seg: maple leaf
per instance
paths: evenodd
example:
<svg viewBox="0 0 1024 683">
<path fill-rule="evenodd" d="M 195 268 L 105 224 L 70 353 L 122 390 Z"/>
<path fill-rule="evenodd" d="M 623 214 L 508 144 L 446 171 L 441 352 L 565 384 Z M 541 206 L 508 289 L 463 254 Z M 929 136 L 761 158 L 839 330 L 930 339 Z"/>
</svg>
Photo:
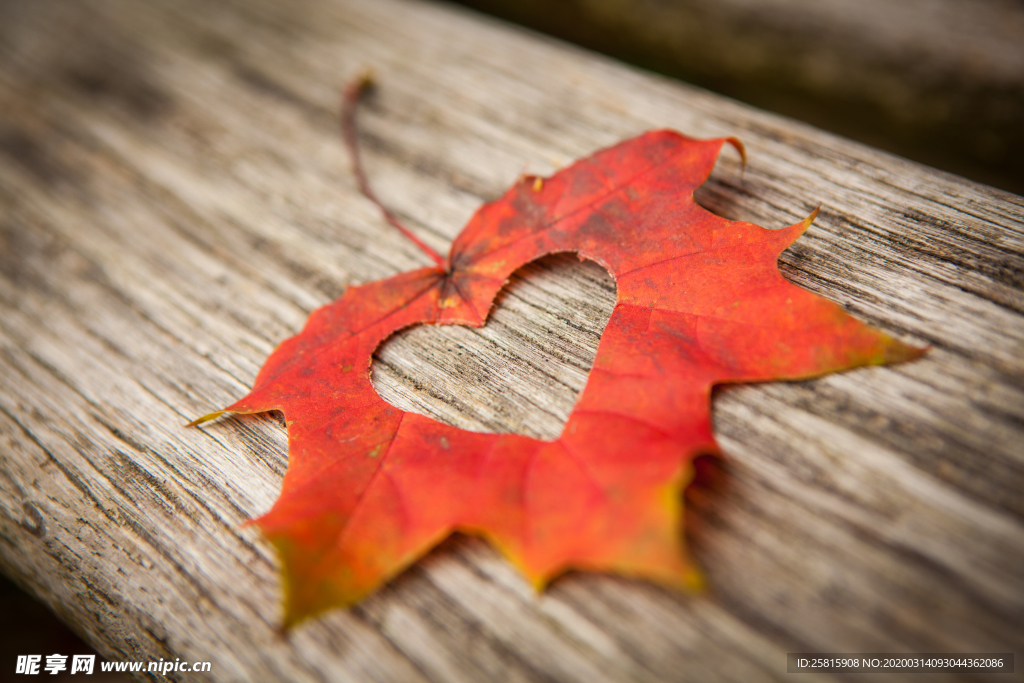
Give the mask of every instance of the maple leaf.
<svg viewBox="0 0 1024 683">
<path fill-rule="evenodd" d="M 280 496 L 270 511 L 254 521 L 279 552 L 285 581 L 285 626 L 330 607 L 353 604 L 404 569 L 455 530 L 482 535 L 539 588 L 567 568 L 613 571 L 679 587 L 698 585 L 700 576 L 686 554 L 682 530 L 683 489 L 693 476 L 693 458 L 718 451 L 710 421 L 710 392 L 713 384 L 808 378 L 843 369 L 909 360 L 923 353 L 853 319 L 838 305 L 789 283 L 776 268 L 779 254 L 807 229 L 814 217 L 777 231 L 715 216 L 696 204 L 691 194 L 710 174 L 725 139 L 697 140 L 669 130 L 649 132 L 599 152 L 547 178 L 522 177 L 502 198 L 482 206 L 455 240 L 446 259 L 417 242 L 439 264 L 348 289 L 340 299 L 313 312 L 302 331 L 279 346 L 266 361 L 247 397 L 195 423 L 226 413 L 284 412 L 289 435 L 289 464 Z M 572 252 L 603 265 L 617 282 L 617 302 L 601 339 L 590 376 L 558 440 L 544 441 L 519 435 L 472 433 L 392 406 L 379 397 L 369 380 L 373 352 L 394 332 L 418 324 L 484 325 L 496 295 L 517 268 L 552 252 Z M 373 198 L 354 154 L 360 187 Z M 346 137 L 354 150 L 354 122 L 346 120 Z M 384 210 L 389 222 L 413 236 Z"/>
</svg>

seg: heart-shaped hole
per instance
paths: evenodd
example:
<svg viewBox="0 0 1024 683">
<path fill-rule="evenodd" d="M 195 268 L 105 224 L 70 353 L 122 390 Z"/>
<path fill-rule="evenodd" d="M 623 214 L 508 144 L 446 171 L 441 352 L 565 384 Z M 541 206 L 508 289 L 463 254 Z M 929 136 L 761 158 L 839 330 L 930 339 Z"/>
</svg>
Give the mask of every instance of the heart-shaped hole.
<svg viewBox="0 0 1024 683">
<path fill-rule="evenodd" d="M 614 280 L 598 263 L 580 260 L 571 253 L 544 257 L 516 271 L 498 297 L 484 328 L 449 325 L 421 325 L 395 334 L 377 349 L 372 367 L 372 383 L 379 396 L 400 409 L 425 415 L 456 427 L 478 432 L 515 433 L 546 440 L 557 439 L 587 380 L 604 329 L 617 300 Z"/>
</svg>

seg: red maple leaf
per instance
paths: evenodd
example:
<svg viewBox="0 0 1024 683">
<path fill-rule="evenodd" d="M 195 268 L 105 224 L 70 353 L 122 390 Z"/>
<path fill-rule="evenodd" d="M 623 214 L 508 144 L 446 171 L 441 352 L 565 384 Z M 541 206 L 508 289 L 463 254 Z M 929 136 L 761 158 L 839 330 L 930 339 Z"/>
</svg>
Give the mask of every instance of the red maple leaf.
<svg viewBox="0 0 1024 683">
<path fill-rule="evenodd" d="M 195 423 L 226 413 L 284 412 L 289 433 L 289 467 L 274 508 L 254 521 L 277 549 L 284 565 L 286 626 L 329 607 L 355 603 L 456 530 L 484 536 L 539 587 L 568 568 L 616 571 L 673 586 L 695 586 L 700 577 L 686 555 L 682 531 L 683 489 L 692 477 L 694 456 L 718 452 L 710 422 L 710 392 L 713 384 L 808 378 L 843 369 L 908 360 L 923 354 L 851 318 L 840 306 L 787 282 L 777 268 L 778 255 L 807 229 L 814 217 L 777 231 L 717 217 L 696 204 L 691 193 L 708 177 L 725 139 L 699 140 L 666 130 L 649 132 L 588 157 L 546 179 L 523 177 L 503 197 L 480 208 L 443 258 L 416 240 L 439 264 L 349 289 L 340 299 L 315 311 L 299 334 L 282 343 L 265 362 L 249 395 Z M 518 435 L 474 433 L 395 408 L 379 397 L 369 380 L 373 352 L 394 332 L 418 324 L 484 325 L 496 295 L 517 268 L 552 252 L 574 252 L 605 267 L 617 282 L 617 303 L 601 339 L 590 376 L 558 440 L 543 441 Z M 354 148 L 354 125 L 349 117 L 345 133 Z M 372 198 L 355 156 L 360 187 Z M 389 220 L 409 236 L 409 232 L 385 211 Z"/>
</svg>

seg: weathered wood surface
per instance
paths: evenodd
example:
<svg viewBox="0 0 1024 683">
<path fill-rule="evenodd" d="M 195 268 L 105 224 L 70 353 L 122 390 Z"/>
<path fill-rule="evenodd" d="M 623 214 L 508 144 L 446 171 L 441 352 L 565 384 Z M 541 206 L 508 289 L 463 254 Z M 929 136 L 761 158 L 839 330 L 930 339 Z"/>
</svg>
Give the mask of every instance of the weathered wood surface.
<svg viewBox="0 0 1024 683">
<path fill-rule="evenodd" d="M 51 0 L 0 4 L 0 453 L 0 569 L 41 597 L 112 660 L 170 658 L 213 661 L 212 680 L 375 680 L 744 681 L 784 679 L 787 651 L 1016 651 L 1020 671 L 1024 612 L 1024 199 L 960 180 L 444 6 L 389 0 L 291 3 L 97 0 L 87 4 Z M 816 225 L 781 257 L 786 276 L 896 335 L 935 347 L 922 361 L 801 382 L 725 388 L 715 397 L 715 425 L 728 459 L 690 499 L 687 534 L 711 589 L 693 597 L 610 576 L 570 574 L 538 597 L 506 562 L 479 540 L 455 537 L 356 609 L 333 612 L 280 638 L 276 559 L 246 519 L 270 508 L 287 464 L 285 430 L 274 417 L 225 420 L 197 430 L 181 425 L 244 394 L 267 353 L 349 284 L 380 278 L 426 263 L 356 191 L 336 129 L 339 87 L 362 64 L 372 64 L 383 87 L 364 110 L 362 142 L 378 193 L 430 244 L 442 251 L 482 200 L 497 197 L 523 170 L 539 174 L 649 128 L 670 126 L 697 136 L 738 135 L 751 155 L 745 173 L 726 155 L 698 200 L 726 216 L 782 227 L 825 205 Z M 375 367 L 375 386 L 390 400 L 466 427 L 554 436 L 571 408 L 614 298 L 614 284 L 599 268 L 561 256 L 527 268 L 508 289 L 487 328 L 413 329 L 385 346 Z"/>
<path fill-rule="evenodd" d="M 731 96 L 751 104 L 818 125 L 884 149 L 1018 193 L 1024 193 L 1024 11 L 1020 0 L 655 0 L 457 0 L 468 5 Z"/>
</svg>

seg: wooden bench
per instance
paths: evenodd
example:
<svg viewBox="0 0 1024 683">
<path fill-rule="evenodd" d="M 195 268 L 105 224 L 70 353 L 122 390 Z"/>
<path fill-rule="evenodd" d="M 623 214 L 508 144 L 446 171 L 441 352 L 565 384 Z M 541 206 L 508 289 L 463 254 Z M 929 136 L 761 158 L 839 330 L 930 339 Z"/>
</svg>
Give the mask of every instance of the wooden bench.
<svg viewBox="0 0 1024 683">
<path fill-rule="evenodd" d="M 277 3 L 270 0 L 37 1 L 0 5 L 0 570 L 37 595 L 109 659 L 211 661 L 209 680 L 367 680 L 752 681 L 784 679 L 787 652 L 1016 652 L 1019 668 L 1024 619 L 1024 199 L 962 180 L 444 5 L 389 0 Z M 900 338 L 934 347 L 922 361 L 798 382 L 731 387 L 715 392 L 714 425 L 727 457 L 688 497 L 687 537 L 710 586 L 705 594 L 685 595 L 614 576 L 570 573 L 540 595 L 479 539 L 455 536 L 362 604 L 304 624 L 282 638 L 276 556 L 255 529 L 241 524 L 271 507 L 287 465 L 286 432 L 276 417 L 227 419 L 193 430 L 181 425 L 243 396 L 269 352 L 344 288 L 426 264 L 424 256 L 389 227 L 356 189 L 337 129 L 340 86 L 362 65 L 372 65 L 381 86 L 363 110 L 361 142 L 377 194 L 427 242 L 442 253 L 481 201 L 496 197 L 523 172 L 543 174 L 646 129 L 671 127 L 697 137 L 735 135 L 748 146 L 748 167 L 727 152 L 697 200 L 722 215 L 774 228 L 794 223 L 822 203 L 817 223 L 780 258 L 785 276 Z M 412 329 L 381 348 L 373 379 L 392 402 L 468 428 L 556 436 L 582 385 L 615 294 L 612 279 L 595 265 L 554 256 L 516 276 L 488 327 Z M 523 358 L 546 356 L 544 373 Z"/>
<path fill-rule="evenodd" d="M 1024 5 L 1013 0 L 867 0 L 828 2 L 808 0 L 456 0 L 463 4 L 501 16 L 767 109 L 813 123 L 886 150 L 1020 194 L 1024 192 L 1024 13 Z"/>
</svg>

